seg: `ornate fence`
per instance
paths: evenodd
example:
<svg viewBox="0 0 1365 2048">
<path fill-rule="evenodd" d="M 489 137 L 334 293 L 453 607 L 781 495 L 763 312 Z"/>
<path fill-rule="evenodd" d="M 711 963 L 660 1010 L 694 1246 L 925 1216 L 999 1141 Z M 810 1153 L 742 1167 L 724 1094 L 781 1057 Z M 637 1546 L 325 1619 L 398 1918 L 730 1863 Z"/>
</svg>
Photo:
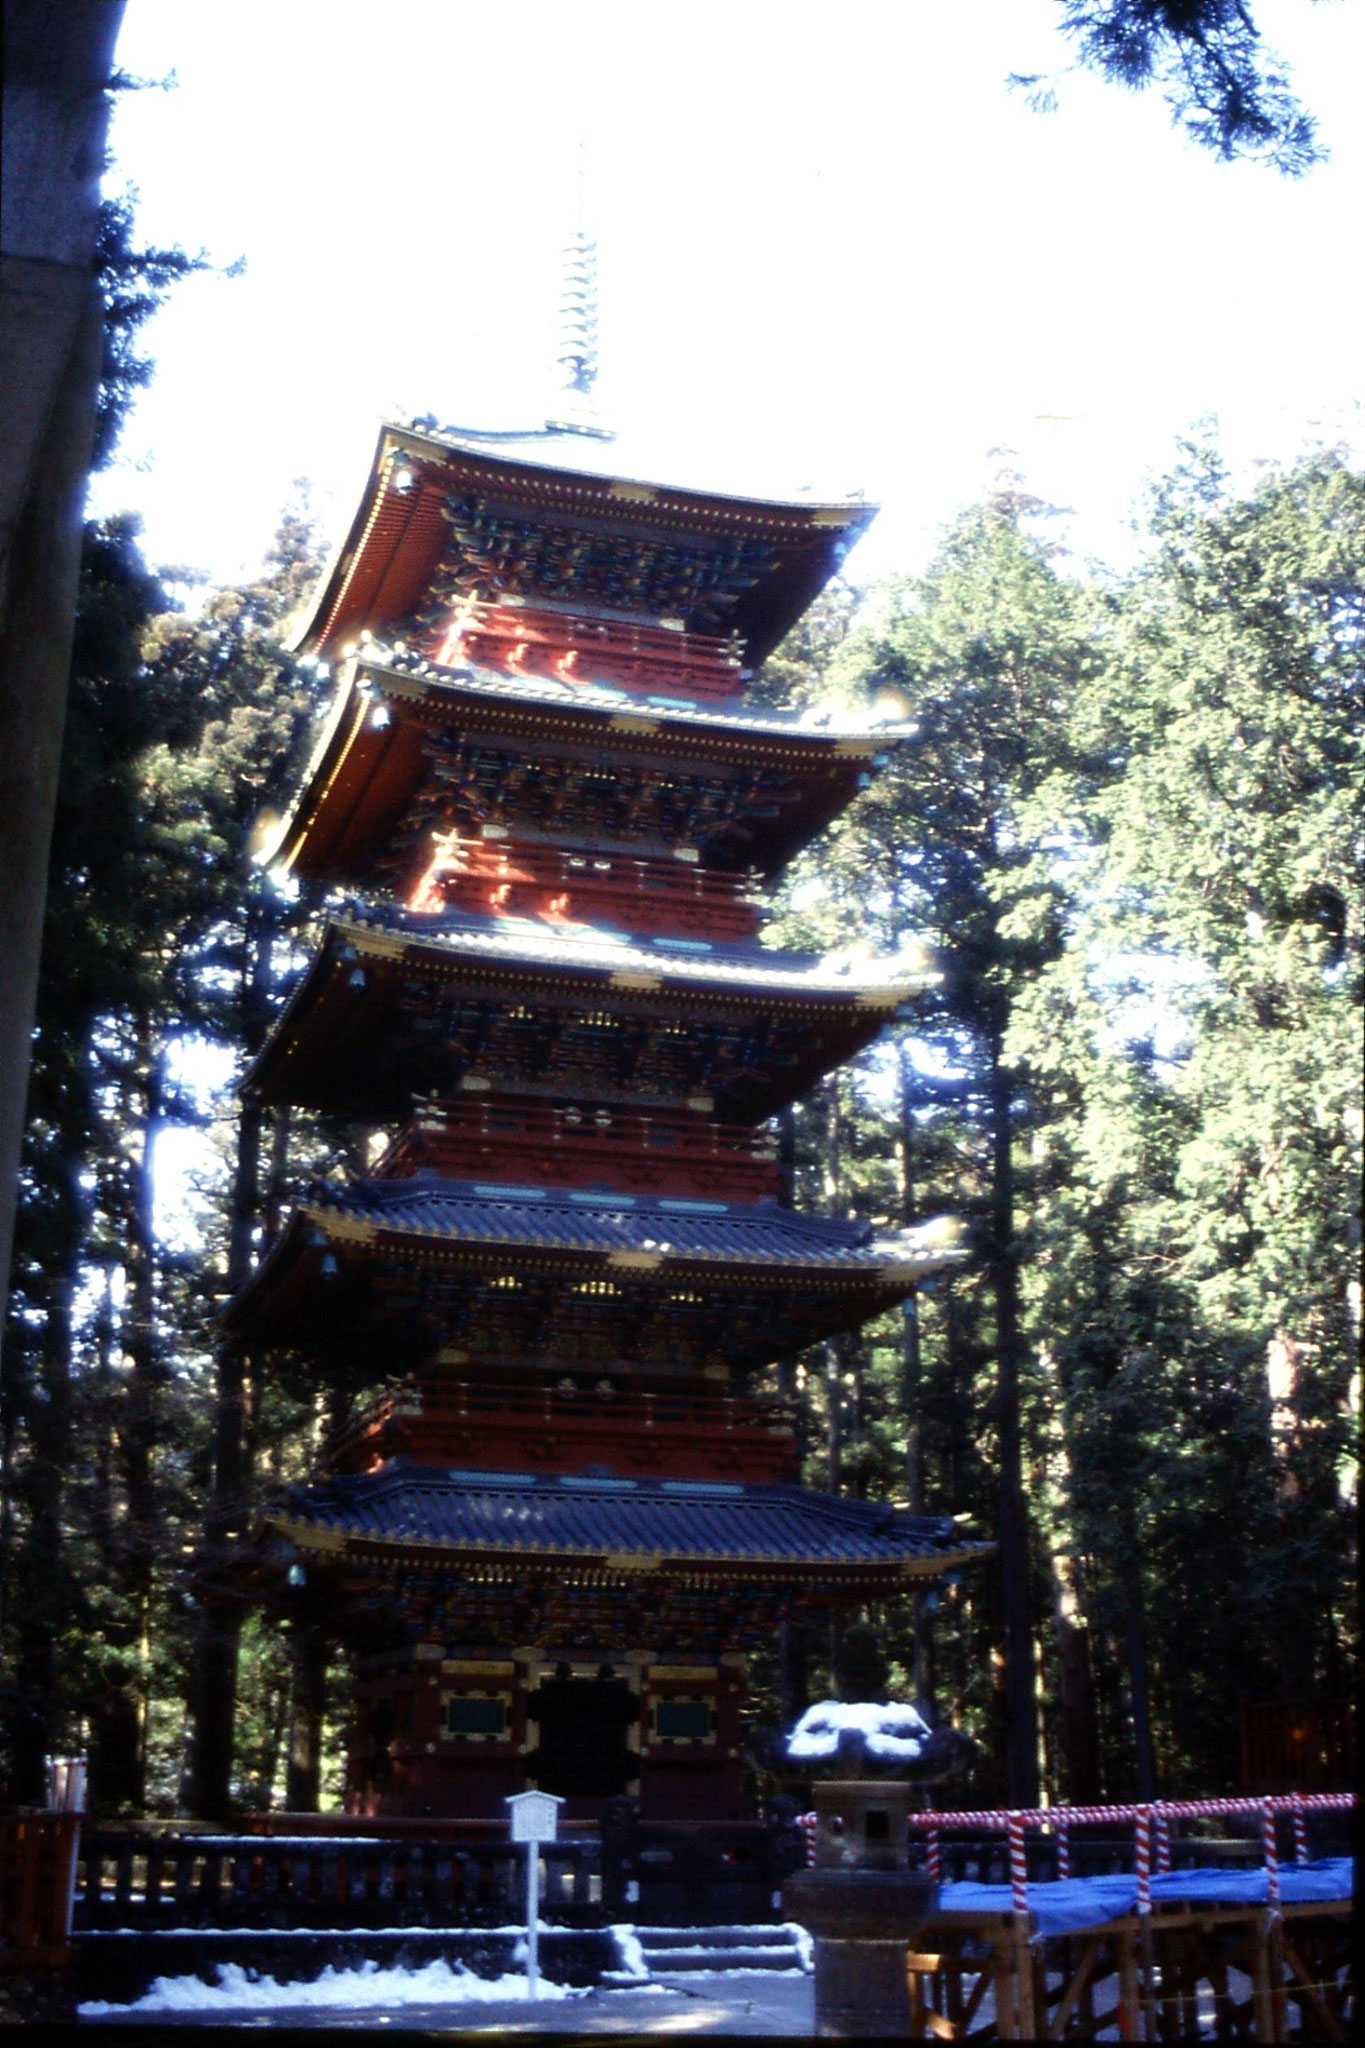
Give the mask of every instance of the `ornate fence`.
<svg viewBox="0 0 1365 2048">
<path fill-rule="evenodd" d="M 474 1842 L 315 1836 L 224 1836 L 96 1831 L 83 1833 L 77 1865 L 74 1926 L 78 1933 L 119 1928 L 146 1932 L 185 1928 L 282 1929 L 488 1927 L 519 1921 L 524 1912 L 524 1849 L 505 1840 Z M 544 1912 L 563 1926 L 591 1926 L 601 1919 L 600 1857 L 595 1839 L 546 1844 L 542 1851 Z"/>
</svg>

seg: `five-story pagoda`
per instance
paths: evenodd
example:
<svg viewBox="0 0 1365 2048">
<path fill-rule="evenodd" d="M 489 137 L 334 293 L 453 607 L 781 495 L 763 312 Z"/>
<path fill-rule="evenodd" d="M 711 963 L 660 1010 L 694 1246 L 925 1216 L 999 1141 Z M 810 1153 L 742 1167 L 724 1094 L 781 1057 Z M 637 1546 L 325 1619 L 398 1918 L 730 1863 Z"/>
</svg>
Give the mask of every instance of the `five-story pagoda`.
<svg viewBox="0 0 1365 2048">
<path fill-rule="evenodd" d="M 855 1606 L 943 1574 L 972 1551 L 947 1520 L 803 1489 L 793 1419 L 764 1384 L 774 1365 L 892 1305 L 954 1256 L 951 1230 L 875 1231 L 781 1206 L 771 1116 L 859 1049 L 934 979 L 923 956 L 879 962 L 785 954 L 759 944 L 757 891 L 883 765 L 896 728 L 745 708 L 745 682 L 820 589 L 872 515 L 869 507 L 725 495 L 645 481 L 584 417 L 524 436 L 386 426 L 355 521 L 297 644 L 337 670 L 336 704 L 270 857 L 320 902 L 318 949 L 245 1083 L 260 1098 L 397 1128 L 367 1177 L 313 1189 L 228 1313 L 229 1333 L 248 1351 L 290 1346 L 370 1398 L 332 1446 L 326 1469 L 263 1524 L 252 1570 L 293 1607 L 300 1641 L 340 1640 L 356 1657 L 348 1804 L 355 1813 L 489 1816 L 528 1782 L 567 1796 L 570 1817 L 628 1791 L 651 1818 L 715 1819 L 739 1814 L 746 1653 L 790 1617 Z"/>
</svg>

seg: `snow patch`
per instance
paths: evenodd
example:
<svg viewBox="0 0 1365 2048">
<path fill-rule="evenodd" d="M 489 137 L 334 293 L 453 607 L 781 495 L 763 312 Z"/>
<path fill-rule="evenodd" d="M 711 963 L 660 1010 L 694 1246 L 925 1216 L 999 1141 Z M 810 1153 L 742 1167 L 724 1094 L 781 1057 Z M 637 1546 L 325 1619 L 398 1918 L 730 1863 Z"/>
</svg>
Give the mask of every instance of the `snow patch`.
<svg viewBox="0 0 1365 2048">
<path fill-rule="evenodd" d="M 143 1997 L 126 2005 L 88 2000 L 77 2008 L 81 2018 L 92 2019 L 135 2012 L 194 2012 L 218 2013 L 322 2007 L 352 2009 L 418 2004 L 511 2002 L 528 2000 L 527 1977 L 512 1973 L 488 1980 L 440 1958 L 418 1968 L 381 1967 L 371 1961 L 351 1970 L 338 1970 L 329 1964 L 315 1981 L 282 1983 L 232 1963 L 218 1966 L 216 1985 L 196 1977 L 158 1978 Z M 540 1978 L 537 1999 L 554 2000 L 585 1996 L 586 1992 Z"/>
<path fill-rule="evenodd" d="M 650 1973 L 642 1944 L 634 1927 L 627 1924 L 611 1925 L 608 1930 L 615 1944 L 620 1972 L 633 1978 L 647 1979 Z"/>
<path fill-rule="evenodd" d="M 789 1935 L 798 1952 L 801 1967 L 804 1972 L 811 1973 L 814 1967 L 814 1939 L 807 1930 L 796 1923 L 783 1923 L 785 1932 Z"/>
</svg>

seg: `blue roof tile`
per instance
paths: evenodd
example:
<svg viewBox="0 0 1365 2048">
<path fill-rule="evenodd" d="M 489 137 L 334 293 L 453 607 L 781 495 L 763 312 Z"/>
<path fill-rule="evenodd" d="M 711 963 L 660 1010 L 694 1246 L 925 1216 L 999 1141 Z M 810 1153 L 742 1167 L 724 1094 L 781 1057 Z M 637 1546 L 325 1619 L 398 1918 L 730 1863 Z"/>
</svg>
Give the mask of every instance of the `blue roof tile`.
<svg viewBox="0 0 1365 2048">
<path fill-rule="evenodd" d="M 987 1547 L 963 1538 L 951 1518 L 916 1515 L 887 1506 L 823 1494 L 791 1485 L 664 1481 L 453 1471 L 394 1459 L 375 1473 L 340 1477 L 292 1491 L 289 1519 L 331 1529 L 354 1539 L 508 1551 L 630 1555 L 867 1567 L 933 1562 L 946 1564 Z"/>
<path fill-rule="evenodd" d="M 362 1219 L 399 1234 L 437 1236 L 447 1241 L 522 1244 L 591 1251 L 663 1252 L 674 1258 L 721 1259 L 877 1271 L 888 1256 L 888 1245 L 873 1238 L 872 1226 L 865 1220 L 820 1218 L 782 1208 L 774 1202 L 695 1204 L 610 1193 L 455 1181 L 425 1171 L 403 1179 L 362 1181 L 352 1186 L 323 1184 L 307 1207 L 323 1221 L 327 1210 Z"/>
</svg>

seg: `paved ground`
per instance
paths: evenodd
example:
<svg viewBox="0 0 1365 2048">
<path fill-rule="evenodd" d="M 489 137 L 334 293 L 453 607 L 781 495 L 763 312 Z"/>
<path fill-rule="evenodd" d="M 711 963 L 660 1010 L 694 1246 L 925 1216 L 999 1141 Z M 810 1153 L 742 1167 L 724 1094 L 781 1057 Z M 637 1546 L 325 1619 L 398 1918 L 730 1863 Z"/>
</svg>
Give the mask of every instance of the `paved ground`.
<svg viewBox="0 0 1365 2048">
<path fill-rule="evenodd" d="M 243 2029 L 286 2028 L 321 2040 L 336 2032 L 413 2033 L 444 2039 L 502 2035 L 539 2036 L 580 2033 L 630 2041 L 645 2034 L 809 2037 L 813 2032 L 813 1983 L 808 1975 L 756 1971 L 708 1979 L 661 1979 L 662 1989 L 643 1991 L 597 1989 L 573 2000 L 501 2004 L 410 2006 L 379 2010 L 292 2007 L 277 2013 L 244 2010 L 235 2022 L 228 2013 L 215 2013 L 211 2020 L 198 2013 L 132 2014 L 80 2022 L 82 2033 L 116 2030 L 123 2048 L 131 2048 L 130 2038 L 153 2040 L 165 2048 L 168 2034 L 191 2033 L 206 2048 L 213 2036 L 237 2037 Z"/>
</svg>

